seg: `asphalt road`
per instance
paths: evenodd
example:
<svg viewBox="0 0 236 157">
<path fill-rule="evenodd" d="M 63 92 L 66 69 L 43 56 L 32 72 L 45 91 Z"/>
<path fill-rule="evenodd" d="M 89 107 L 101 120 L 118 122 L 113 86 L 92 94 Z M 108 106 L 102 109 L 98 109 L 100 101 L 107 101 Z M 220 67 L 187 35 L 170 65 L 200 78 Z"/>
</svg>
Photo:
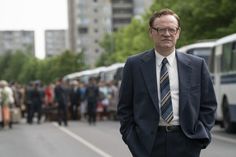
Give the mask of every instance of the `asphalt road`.
<svg viewBox="0 0 236 157">
<path fill-rule="evenodd" d="M 98 122 L 95 126 L 90 126 L 84 121 L 74 121 L 69 123 L 69 127 L 60 127 L 55 123 L 45 123 L 38 125 L 36 124 L 30 125 L 23 123 L 18 124 L 13 126 L 14 128 L 10 130 L 8 129 L 0 130 L 0 157 L 65 157 L 69 156 L 72 157 L 131 157 L 127 147 L 123 142 L 120 135 L 119 130 L 119 123 L 112 121 L 102 121 Z M 213 138 L 212 142 L 207 149 L 202 151 L 201 157 L 235 157 L 236 151 L 236 135 L 227 134 L 220 128 L 216 126 L 213 130 Z"/>
</svg>

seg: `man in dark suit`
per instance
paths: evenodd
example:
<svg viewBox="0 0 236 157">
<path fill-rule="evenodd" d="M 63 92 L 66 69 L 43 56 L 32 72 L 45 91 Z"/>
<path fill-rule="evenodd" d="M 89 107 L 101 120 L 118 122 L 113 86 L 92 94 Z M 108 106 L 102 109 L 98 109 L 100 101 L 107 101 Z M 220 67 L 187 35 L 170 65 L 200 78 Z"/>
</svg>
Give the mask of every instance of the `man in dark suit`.
<svg viewBox="0 0 236 157">
<path fill-rule="evenodd" d="M 79 115 L 77 114 L 79 114 L 80 98 L 80 91 L 79 84 L 75 79 L 72 83 L 72 86 L 69 92 L 70 106 L 71 116 L 73 120 L 77 120 L 79 119 Z"/>
<path fill-rule="evenodd" d="M 91 77 L 90 79 L 89 77 L 89 83 L 87 87 L 85 95 L 87 100 L 87 109 L 88 117 L 88 121 L 90 125 L 95 125 L 96 123 L 96 112 L 97 104 L 99 96 L 99 89 L 97 85 L 97 81 L 95 77 Z"/>
<path fill-rule="evenodd" d="M 65 87 L 63 87 L 63 83 L 61 79 L 59 79 L 56 83 L 56 85 L 54 90 L 55 96 L 55 100 L 57 104 L 58 116 L 58 123 L 61 127 L 62 120 L 63 121 L 65 126 L 69 125 L 68 124 L 67 115 L 67 105 L 68 101 L 67 94 Z"/>
<path fill-rule="evenodd" d="M 128 58 L 124 68 L 122 83 L 120 89 L 120 97 L 118 105 L 118 115 L 121 125 L 120 131 L 124 142 L 128 145 L 129 149 L 134 157 L 199 157 L 201 149 L 204 149 L 210 143 L 211 139 L 210 131 L 214 124 L 214 116 L 217 105 L 212 82 L 206 65 L 203 59 L 194 56 L 176 52 L 175 46 L 180 34 L 180 20 L 177 14 L 169 9 L 164 9 L 153 14 L 149 21 L 149 33 L 154 43 L 154 49 L 146 51 L 140 54 Z"/>
</svg>

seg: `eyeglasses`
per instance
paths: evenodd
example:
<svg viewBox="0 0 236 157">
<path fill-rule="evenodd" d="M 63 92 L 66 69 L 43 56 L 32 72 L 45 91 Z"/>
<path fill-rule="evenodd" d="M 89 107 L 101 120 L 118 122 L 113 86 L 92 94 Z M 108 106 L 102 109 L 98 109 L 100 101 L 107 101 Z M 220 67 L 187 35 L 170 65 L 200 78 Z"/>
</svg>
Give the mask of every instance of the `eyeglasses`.
<svg viewBox="0 0 236 157">
<path fill-rule="evenodd" d="M 160 33 L 158 34 L 162 35 L 166 33 L 166 31 L 168 31 L 170 35 L 175 35 L 179 29 L 180 28 L 158 28 L 150 27 L 156 31 L 158 32 L 156 33 Z"/>
</svg>

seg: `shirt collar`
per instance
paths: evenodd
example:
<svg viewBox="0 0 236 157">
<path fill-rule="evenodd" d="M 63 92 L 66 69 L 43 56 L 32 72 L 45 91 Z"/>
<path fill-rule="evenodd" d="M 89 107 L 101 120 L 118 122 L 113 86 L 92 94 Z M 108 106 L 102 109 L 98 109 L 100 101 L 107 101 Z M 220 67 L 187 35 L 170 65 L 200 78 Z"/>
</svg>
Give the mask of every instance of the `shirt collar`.
<svg viewBox="0 0 236 157">
<path fill-rule="evenodd" d="M 158 66 L 161 66 L 162 62 L 163 59 L 166 58 L 167 58 L 168 62 L 169 65 L 172 66 L 174 62 L 175 56 L 175 51 L 174 51 L 169 55 L 167 57 L 160 55 L 155 49 L 156 62 Z"/>
</svg>

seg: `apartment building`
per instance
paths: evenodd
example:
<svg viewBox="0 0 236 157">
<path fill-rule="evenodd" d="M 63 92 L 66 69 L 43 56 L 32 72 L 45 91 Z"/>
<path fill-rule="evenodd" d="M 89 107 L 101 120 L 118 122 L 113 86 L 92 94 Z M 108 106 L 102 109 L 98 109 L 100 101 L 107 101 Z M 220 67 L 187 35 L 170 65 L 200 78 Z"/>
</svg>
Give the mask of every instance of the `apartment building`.
<svg viewBox="0 0 236 157">
<path fill-rule="evenodd" d="M 67 48 L 67 37 L 67 31 L 65 30 L 45 30 L 45 47 L 46 57 L 49 57 L 62 54 Z"/>
<path fill-rule="evenodd" d="M 100 43 L 103 39 L 105 35 L 118 30 L 120 28 L 129 24 L 134 16 L 137 16 L 144 13 L 146 9 L 150 7 L 152 0 L 68 0 L 68 18 L 69 28 L 68 32 L 69 38 L 68 36 L 69 42 L 69 49 L 75 52 L 84 52 L 85 56 L 85 62 L 93 67 L 95 65 L 96 61 L 100 56 L 102 54 L 103 50 L 100 45 Z"/>
<path fill-rule="evenodd" d="M 4 31 L 0 31 L 0 55 L 5 53 L 10 52 L 15 53 L 13 52 L 19 51 L 32 54 L 33 55 L 35 55 L 35 42 L 34 31 L 16 30 L 8 30 Z"/>
<path fill-rule="evenodd" d="M 101 40 L 103 39 L 104 35 L 111 32 L 111 5 L 110 0 L 68 0 L 69 30 L 69 43 L 71 51 L 80 52 L 84 52 L 85 56 L 86 63 L 93 67 L 96 61 L 103 51 L 100 45 Z"/>
<path fill-rule="evenodd" d="M 138 17 L 145 13 L 145 12 L 151 5 L 153 0 L 112 0 L 112 27 L 113 25 L 112 29 L 113 31 L 117 31 L 118 29 L 127 25 L 130 23 L 133 17 Z"/>
</svg>

